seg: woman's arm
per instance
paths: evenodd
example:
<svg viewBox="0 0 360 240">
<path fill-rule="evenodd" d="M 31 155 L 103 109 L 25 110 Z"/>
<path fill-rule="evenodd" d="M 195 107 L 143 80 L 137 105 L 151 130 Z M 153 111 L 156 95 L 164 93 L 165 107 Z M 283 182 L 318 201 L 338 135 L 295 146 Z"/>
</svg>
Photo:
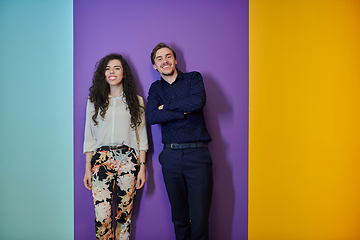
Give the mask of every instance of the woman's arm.
<svg viewBox="0 0 360 240">
<path fill-rule="evenodd" d="M 140 161 L 140 170 L 137 177 L 136 189 L 139 189 L 143 187 L 146 181 L 146 168 L 145 164 L 141 164 L 142 162 L 145 163 L 146 159 L 146 151 L 141 150 L 140 153 L 139 159 Z"/>
<path fill-rule="evenodd" d="M 91 164 L 91 160 L 93 155 L 93 152 L 86 152 L 86 164 L 85 168 L 84 183 L 85 187 L 89 190 L 93 189 L 92 188 L 91 180 L 92 176 Z"/>
</svg>

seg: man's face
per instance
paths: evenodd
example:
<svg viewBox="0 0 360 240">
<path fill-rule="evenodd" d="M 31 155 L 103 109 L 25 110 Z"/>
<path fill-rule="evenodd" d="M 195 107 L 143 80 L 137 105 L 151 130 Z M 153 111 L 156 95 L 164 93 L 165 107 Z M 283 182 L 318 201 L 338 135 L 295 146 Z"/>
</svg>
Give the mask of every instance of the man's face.
<svg viewBox="0 0 360 240">
<path fill-rule="evenodd" d="M 177 61 L 174 56 L 172 52 L 169 48 L 165 47 L 160 49 L 156 52 L 154 61 L 155 63 L 153 66 L 154 69 L 158 71 L 161 75 L 162 76 L 171 76 L 175 74 L 176 72 L 176 67 Z"/>
</svg>

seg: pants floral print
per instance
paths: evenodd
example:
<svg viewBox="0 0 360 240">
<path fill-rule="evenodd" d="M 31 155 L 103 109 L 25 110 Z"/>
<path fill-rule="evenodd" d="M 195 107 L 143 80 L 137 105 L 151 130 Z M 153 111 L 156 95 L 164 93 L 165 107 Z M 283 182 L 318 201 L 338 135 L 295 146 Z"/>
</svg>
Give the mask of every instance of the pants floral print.
<svg viewBox="0 0 360 240">
<path fill-rule="evenodd" d="M 96 236 L 98 240 L 130 239 L 130 229 L 133 204 L 136 193 L 136 181 L 139 168 L 138 160 L 134 149 L 124 145 L 121 146 L 104 146 L 99 148 L 95 151 L 91 161 L 92 167 L 92 192 L 95 209 L 96 218 L 95 222 Z M 115 238 L 112 227 L 112 206 L 113 194 L 115 186 L 117 187 L 118 198 L 117 201 L 117 213 L 115 217 L 117 224 Z"/>
</svg>

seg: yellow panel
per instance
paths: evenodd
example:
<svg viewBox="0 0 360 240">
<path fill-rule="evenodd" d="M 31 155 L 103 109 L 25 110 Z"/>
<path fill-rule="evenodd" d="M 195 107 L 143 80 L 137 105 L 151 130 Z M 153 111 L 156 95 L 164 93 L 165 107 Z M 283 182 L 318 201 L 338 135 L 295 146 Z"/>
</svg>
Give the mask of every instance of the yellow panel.
<svg viewBox="0 0 360 240">
<path fill-rule="evenodd" d="M 360 4 L 360 0 L 250 0 L 250 79 L 249 200 L 249 240 L 337 240 L 360 240 Z"/>
</svg>

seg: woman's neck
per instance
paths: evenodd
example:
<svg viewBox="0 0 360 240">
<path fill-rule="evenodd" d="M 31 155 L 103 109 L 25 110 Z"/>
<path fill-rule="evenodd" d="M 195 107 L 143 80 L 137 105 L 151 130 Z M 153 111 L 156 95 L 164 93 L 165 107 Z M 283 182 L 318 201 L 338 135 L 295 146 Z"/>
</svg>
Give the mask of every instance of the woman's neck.
<svg viewBox="0 0 360 240">
<path fill-rule="evenodd" d="M 119 96 L 123 91 L 123 87 L 122 85 L 119 85 L 115 86 L 110 86 L 110 95 L 115 98 Z"/>
</svg>

